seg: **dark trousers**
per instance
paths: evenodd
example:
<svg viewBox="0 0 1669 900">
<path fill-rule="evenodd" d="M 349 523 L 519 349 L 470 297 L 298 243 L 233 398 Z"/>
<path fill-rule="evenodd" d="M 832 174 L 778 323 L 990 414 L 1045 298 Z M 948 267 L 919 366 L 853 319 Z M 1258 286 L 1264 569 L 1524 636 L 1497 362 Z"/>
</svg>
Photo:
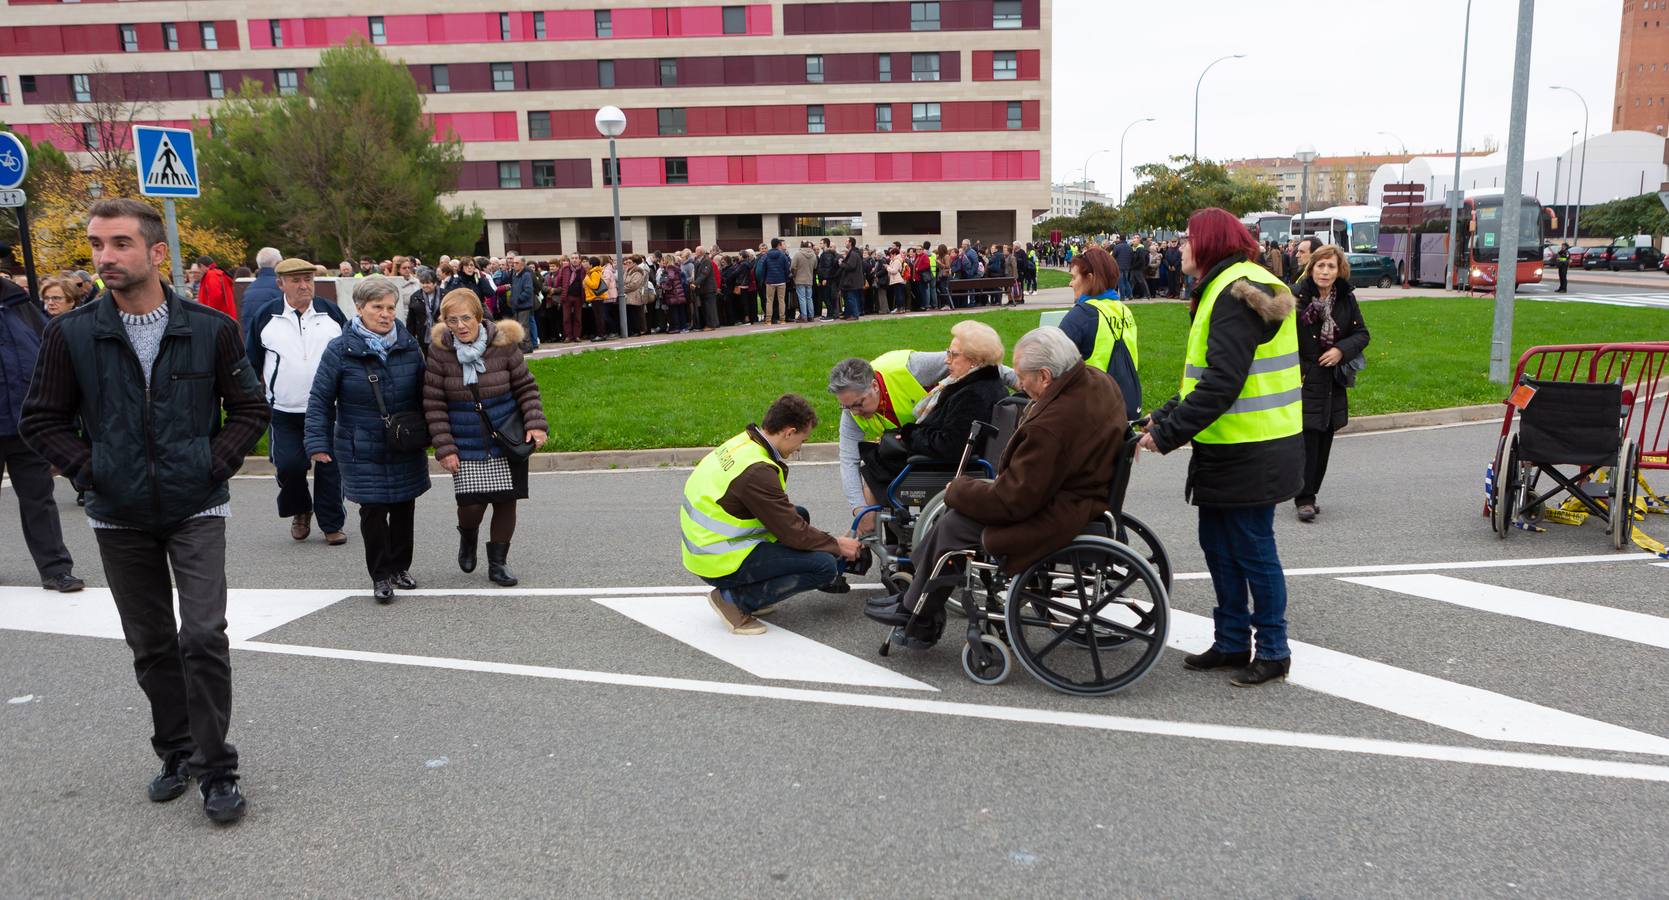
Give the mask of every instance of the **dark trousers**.
<svg viewBox="0 0 1669 900">
<path fill-rule="evenodd" d="M 573 342 L 581 340 L 583 332 L 582 315 L 583 304 L 580 298 L 565 296 L 561 301 L 562 327 L 561 331 L 563 340 Z"/>
<path fill-rule="evenodd" d="M 531 353 L 534 348 L 534 340 L 537 334 L 536 325 L 533 320 L 534 312 L 532 308 L 513 311 L 514 320 L 523 328 L 524 337 L 519 346 L 523 353 Z"/>
<path fill-rule="evenodd" d="M 373 580 L 389 579 L 400 573 L 409 571 L 413 558 L 415 500 L 392 504 L 359 504 L 361 536 L 364 546 L 368 572 Z"/>
<path fill-rule="evenodd" d="M 716 293 L 704 293 L 700 295 L 702 323 L 703 328 L 714 328 L 719 327 L 719 319 L 717 297 Z"/>
<path fill-rule="evenodd" d="M 670 304 L 667 308 L 669 332 L 686 330 L 689 326 L 688 303 L 680 303 L 678 304 Z"/>
<path fill-rule="evenodd" d="M 226 740 L 231 713 L 231 673 L 226 629 L 225 518 L 197 516 L 165 534 L 125 529 L 95 529 L 104 568 L 134 661 L 138 683 L 150 702 L 154 731 L 151 745 L 161 759 L 180 751 L 191 751 L 190 770 L 198 777 L 237 770 L 238 754 Z M 177 628 L 174 613 L 174 591 L 177 587 L 180 619 Z"/>
<path fill-rule="evenodd" d="M 947 553 L 981 548 L 984 526 L 958 511 L 948 510 L 931 528 L 918 546 L 912 548 L 911 558 L 915 571 L 910 587 L 903 596 L 904 607 L 911 610 L 918 601 L 939 559 Z M 932 622 L 942 617 L 945 600 L 949 597 L 940 592 L 939 596 L 923 606 L 917 617 L 924 622 Z M 961 566 L 947 567 L 944 573 L 960 570 Z"/>
<path fill-rule="evenodd" d="M 1557 267 L 1559 279 L 1559 286 L 1557 292 L 1567 292 L 1568 265 L 1560 265 Z"/>
<path fill-rule="evenodd" d="M 1289 657 L 1285 616 L 1287 593 L 1283 570 L 1277 553 L 1273 527 L 1274 504 L 1247 508 L 1199 507 L 1199 540 L 1216 593 L 1214 648 L 1224 653 L 1239 653 L 1252 649 L 1253 630 L 1256 630 L 1256 657 L 1275 661 Z"/>
<path fill-rule="evenodd" d="M 707 583 L 719 589 L 742 611 L 751 614 L 794 595 L 827 586 L 839 575 L 836 558 L 828 552 L 795 550 L 774 542 L 760 544 L 750 553 L 736 572 L 719 578 L 703 578 Z"/>
<path fill-rule="evenodd" d="M 591 303 L 594 318 L 595 336 L 606 336 L 616 332 L 615 321 L 618 317 L 618 311 L 614 309 L 615 301 L 599 300 Z"/>
<path fill-rule="evenodd" d="M 54 497 L 54 481 L 50 466 L 17 435 L 0 437 L 0 468 L 8 473 L 17 496 L 24 542 L 42 579 L 46 580 L 71 571 L 73 563 L 63 539 L 60 520 Z"/>
<path fill-rule="evenodd" d="M 848 290 L 844 292 L 845 300 L 844 315 L 851 319 L 860 319 L 862 312 L 862 290 Z"/>
<path fill-rule="evenodd" d="M 338 463 L 313 463 L 304 449 L 305 414 L 272 410 L 269 434 L 269 457 L 275 466 L 279 492 L 277 503 L 279 517 L 289 518 L 306 513 L 315 514 L 319 527 L 326 533 L 340 532 L 345 525 L 346 517 Z M 307 480 L 309 468 L 313 471 L 314 483 L 310 493 Z"/>
<path fill-rule="evenodd" d="M 1303 433 L 1305 448 L 1305 486 L 1295 500 L 1296 505 L 1314 504 L 1327 471 L 1334 435 L 1334 431 L 1305 429 Z"/>
</svg>

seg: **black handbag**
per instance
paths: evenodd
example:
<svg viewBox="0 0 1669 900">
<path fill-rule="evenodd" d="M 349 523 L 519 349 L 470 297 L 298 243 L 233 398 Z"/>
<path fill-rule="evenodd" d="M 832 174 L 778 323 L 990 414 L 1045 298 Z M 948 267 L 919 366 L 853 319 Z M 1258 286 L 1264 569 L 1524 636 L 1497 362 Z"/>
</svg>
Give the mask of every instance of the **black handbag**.
<svg viewBox="0 0 1669 900">
<path fill-rule="evenodd" d="M 372 369 L 368 361 L 364 365 L 385 430 L 385 446 L 389 452 L 412 452 L 424 450 L 429 446 L 430 440 L 425 417 L 419 411 L 406 411 L 390 414 L 386 406 L 380 385 L 381 379 Z"/>
<path fill-rule="evenodd" d="M 537 449 L 536 445 L 526 440 L 526 434 L 519 406 L 514 411 L 503 429 L 495 428 L 483 405 L 478 385 L 470 383 L 469 388 L 475 399 L 474 407 L 481 419 L 485 432 L 495 441 L 510 459 L 527 460 Z"/>
</svg>

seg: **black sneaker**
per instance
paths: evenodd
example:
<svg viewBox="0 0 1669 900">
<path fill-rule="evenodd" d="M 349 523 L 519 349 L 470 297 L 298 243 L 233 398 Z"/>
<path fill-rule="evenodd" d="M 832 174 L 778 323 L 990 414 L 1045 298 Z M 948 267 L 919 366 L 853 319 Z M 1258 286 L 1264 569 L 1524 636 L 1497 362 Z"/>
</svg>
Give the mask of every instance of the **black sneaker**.
<svg viewBox="0 0 1669 900">
<path fill-rule="evenodd" d="M 835 580 L 820 589 L 822 592 L 830 594 L 844 594 L 849 593 L 852 589 L 850 583 L 846 580 L 844 576 L 837 576 Z"/>
<path fill-rule="evenodd" d="M 80 592 L 85 586 L 85 582 L 68 571 L 60 574 L 43 579 L 42 586 L 46 590 L 64 593 Z"/>
<path fill-rule="evenodd" d="M 1251 664 L 1252 656 L 1250 650 L 1236 653 L 1222 653 L 1214 647 L 1202 653 L 1184 656 L 1184 668 L 1197 671 L 1206 671 L 1224 668 L 1243 668 Z"/>
<path fill-rule="evenodd" d="M 161 771 L 150 783 L 147 790 L 148 797 L 151 801 L 160 803 L 174 800 L 185 793 L 191 780 L 187 766 L 187 761 L 190 755 L 190 751 L 180 751 L 169 755 L 164 761 Z"/>
<path fill-rule="evenodd" d="M 1290 657 L 1281 660 L 1255 659 L 1246 667 L 1230 678 L 1231 685 L 1242 687 L 1258 686 L 1273 681 L 1284 680 L 1290 671 Z"/>
<path fill-rule="evenodd" d="M 408 572 L 401 571 L 391 579 L 394 587 L 400 590 L 408 591 L 417 589 L 417 584 Z"/>
<path fill-rule="evenodd" d="M 374 590 L 373 595 L 376 603 L 384 605 L 391 603 L 393 599 L 394 593 L 393 583 L 388 579 L 377 579 L 374 583 Z"/>
<path fill-rule="evenodd" d="M 200 793 L 203 799 L 204 811 L 208 818 L 218 824 L 230 824 L 239 821 L 246 814 L 247 804 L 237 783 L 237 775 L 218 775 L 200 785 Z"/>
<path fill-rule="evenodd" d="M 888 606 L 877 608 L 866 605 L 864 615 L 868 618 L 884 625 L 897 626 L 905 625 L 911 618 L 912 614 L 910 610 L 905 608 L 900 600 L 895 600 Z"/>
</svg>

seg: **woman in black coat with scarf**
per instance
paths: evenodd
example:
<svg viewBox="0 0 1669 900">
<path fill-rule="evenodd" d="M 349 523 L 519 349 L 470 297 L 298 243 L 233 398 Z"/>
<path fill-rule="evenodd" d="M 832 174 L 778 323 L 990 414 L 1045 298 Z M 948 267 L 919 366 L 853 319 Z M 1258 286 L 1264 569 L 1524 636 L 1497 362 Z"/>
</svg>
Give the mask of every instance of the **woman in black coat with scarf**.
<svg viewBox="0 0 1669 900">
<path fill-rule="evenodd" d="M 1336 246 L 1322 246 L 1311 255 L 1306 270 L 1294 286 L 1298 307 L 1298 339 L 1302 378 L 1302 411 L 1305 446 L 1305 486 L 1295 498 L 1298 521 L 1312 522 L 1321 511 L 1316 499 L 1327 470 L 1334 434 L 1348 422 L 1348 387 L 1352 387 L 1370 337 L 1349 281 L 1349 263 Z"/>
</svg>

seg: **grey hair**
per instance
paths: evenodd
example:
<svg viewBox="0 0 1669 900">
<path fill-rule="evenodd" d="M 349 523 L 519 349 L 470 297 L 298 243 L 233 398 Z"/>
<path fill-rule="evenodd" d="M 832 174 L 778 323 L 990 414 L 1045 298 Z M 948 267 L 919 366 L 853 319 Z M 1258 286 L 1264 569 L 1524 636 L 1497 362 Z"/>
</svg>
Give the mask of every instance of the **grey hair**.
<svg viewBox="0 0 1669 900">
<path fill-rule="evenodd" d="M 263 247 L 256 255 L 257 268 L 275 268 L 283 259 L 282 253 L 278 249 L 271 247 Z"/>
<path fill-rule="evenodd" d="M 399 297 L 399 286 L 391 279 L 381 274 L 360 279 L 352 291 L 352 299 L 356 308 L 362 308 L 370 302 L 385 296 Z"/>
<path fill-rule="evenodd" d="M 850 391 L 867 392 L 874 383 L 874 371 L 869 362 L 861 358 L 854 357 L 843 360 L 834 367 L 829 377 L 829 391 L 834 394 L 838 394 Z"/>
<path fill-rule="evenodd" d="M 420 283 L 425 280 L 438 283 L 438 278 L 435 270 L 427 266 L 417 266 L 414 271 L 414 276 Z"/>
<path fill-rule="evenodd" d="M 1021 337 L 1014 346 L 1014 368 L 1019 371 L 1035 371 L 1046 370 L 1056 379 L 1082 360 L 1080 351 L 1060 328 L 1053 326 L 1045 326 L 1033 330 Z"/>
</svg>

